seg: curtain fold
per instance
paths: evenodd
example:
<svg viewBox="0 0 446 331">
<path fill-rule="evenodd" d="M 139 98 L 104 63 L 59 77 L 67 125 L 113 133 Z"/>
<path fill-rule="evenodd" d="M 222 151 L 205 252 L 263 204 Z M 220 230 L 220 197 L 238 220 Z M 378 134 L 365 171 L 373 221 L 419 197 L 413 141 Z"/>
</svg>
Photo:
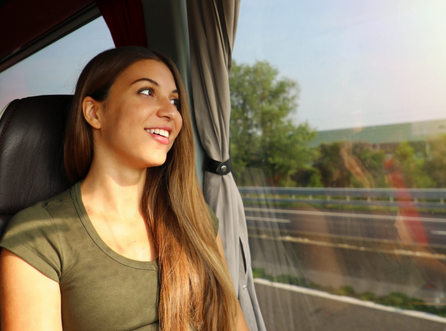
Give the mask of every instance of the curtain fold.
<svg viewBox="0 0 446 331">
<path fill-rule="evenodd" d="M 193 100 L 197 127 L 202 145 L 209 158 L 221 162 L 229 159 L 229 131 L 231 106 L 230 102 L 229 77 L 232 60 L 232 50 L 234 45 L 240 2 L 239 0 L 212 0 L 198 1 L 188 0 L 187 5 L 191 60 Z M 220 220 L 220 231 L 230 274 L 246 320 L 251 331 L 266 330 L 259 306 L 255 291 L 251 266 L 251 258 L 249 248 L 247 228 L 242 200 L 231 173 L 225 175 L 221 175 L 205 171 L 203 192 L 206 200 Z"/>
<path fill-rule="evenodd" d="M 144 22 L 143 10 L 141 0 L 96 0 L 97 5 L 106 22 L 111 34 L 116 47 L 125 46 L 140 46 L 147 47 L 147 41 Z"/>
</svg>

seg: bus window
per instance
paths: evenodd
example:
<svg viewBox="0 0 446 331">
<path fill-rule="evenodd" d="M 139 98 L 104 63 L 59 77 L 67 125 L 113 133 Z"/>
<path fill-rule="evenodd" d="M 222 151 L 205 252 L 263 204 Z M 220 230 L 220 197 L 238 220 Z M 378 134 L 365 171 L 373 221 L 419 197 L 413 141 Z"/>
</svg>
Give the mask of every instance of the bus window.
<svg viewBox="0 0 446 331">
<path fill-rule="evenodd" d="M 231 156 L 234 176 L 243 198 L 248 227 L 253 272 L 260 305 L 268 330 L 444 330 L 446 326 L 446 96 L 446 41 L 446 23 L 442 15 L 446 10 L 445 2 L 419 0 L 409 1 L 315 1 L 307 2 L 287 0 L 272 2 L 246 0 L 241 2 L 241 6 L 231 74 Z"/>
<path fill-rule="evenodd" d="M 48 46 L 36 53 L 4 71 L 0 73 L 0 109 L 2 109 L 11 101 L 17 98 L 21 98 L 35 95 L 54 94 L 70 94 L 74 93 L 75 84 L 82 69 L 90 59 L 102 51 L 114 47 L 112 38 L 103 18 L 100 17 L 95 20 Z"/>
</svg>

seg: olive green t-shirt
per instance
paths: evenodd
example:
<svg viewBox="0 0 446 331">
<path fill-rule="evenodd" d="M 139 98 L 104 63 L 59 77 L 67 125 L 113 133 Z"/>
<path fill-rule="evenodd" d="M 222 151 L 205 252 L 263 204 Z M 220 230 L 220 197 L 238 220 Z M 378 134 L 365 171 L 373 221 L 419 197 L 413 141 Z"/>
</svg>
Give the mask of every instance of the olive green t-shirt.
<svg viewBox="0 0 446 331">
<path fill-rule="evenodd" d="M 18 213 L 11 219 L 0 245 L 14 253 L 48 277 L 58 282 L 61 290 L 62 318 L 64 331 L 79 330 L 85 331 L 140 330 L 158 330 L 158 270 L 156 261 L 148 262 L 133 260 L 116 253 L 102 241 L 89 219 L 81 198 L 80 183 L 76 183 L 72 188 L 49 200 L 41 202 Z M 211 212 L 215 230 L 218 231 L 218 218 Z"/>
</svg>

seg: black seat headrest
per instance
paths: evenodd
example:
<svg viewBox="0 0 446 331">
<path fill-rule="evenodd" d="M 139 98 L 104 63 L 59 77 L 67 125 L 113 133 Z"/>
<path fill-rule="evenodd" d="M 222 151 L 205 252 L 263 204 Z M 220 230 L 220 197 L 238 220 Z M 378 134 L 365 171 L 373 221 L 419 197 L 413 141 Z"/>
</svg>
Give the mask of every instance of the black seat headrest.
<svg viewBox="0 0 446 331">
<path fill-rule="evenodd" d="M 63 146 L 67 114 L 72 102 L 72 95 L 50 95 L 33 97 L 13 101 L 8 106 L 0 119 L 0 235 L 2 235 L 8 220 L 17 212 L 37 202 L 51 197 L 63 191 L 71 186 L 64 174 L 63 165 Z"/>
</svg>

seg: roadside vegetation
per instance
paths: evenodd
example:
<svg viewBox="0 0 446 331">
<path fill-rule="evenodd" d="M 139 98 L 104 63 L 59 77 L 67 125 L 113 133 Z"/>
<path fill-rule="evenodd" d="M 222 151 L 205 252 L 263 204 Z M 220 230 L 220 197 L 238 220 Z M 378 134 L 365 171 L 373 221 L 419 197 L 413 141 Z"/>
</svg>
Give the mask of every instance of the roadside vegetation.
<svg viewBox="0 0 446 331">
<path fill-rule="evenodd" d="M 251 65 L 238 63 L 234 61 L 232 67 L 230 78 L 231 98 L 230 149 L 234 176 L 238 186 L 250 186 L 253 182 L 253 173 L 260 170 L 266 179 L 265 186 L 304 187 L 398 188 L 446 188 L 446 135 L 438 136 L 423 143 L 398 142 L 382 151 L 367 142 L 357 141 L 346 141 L 324 144 L 311 148 L 309 143 L 316 138 L 317 132 L 307 123 L 296 124 L 291 117 L 297 113 L 300 93 L 299 84 L 291 79 L 280 77 L 278 71 L 267 61 L 259 61 Z"/>
<path fill-rule="evenodd" d="M 346 296 L 358 299 L 365 301 L 369 301 L 378 304 L 402 309 L 419 311 L 436 315 L 443 317 L 446 317 L 446 306 L 437 306 L 429 304 L 419 298 L 412 297 L 400 292 L 393 292 L 387 295 L 382 296 L 378 296 L 369 291 L 361 293 L 357 293 L 352 286 L 344 286 L 337 288 L 327 287 L 319 285 L 304 278 L 291 275 L 284 275 L 274 276 L 267 274 L 263 268 L 252 268 L 254 278 L 260 278 L 275 282 L 287 284 L 322 291 L 335 295 Z"/>
</svg>

